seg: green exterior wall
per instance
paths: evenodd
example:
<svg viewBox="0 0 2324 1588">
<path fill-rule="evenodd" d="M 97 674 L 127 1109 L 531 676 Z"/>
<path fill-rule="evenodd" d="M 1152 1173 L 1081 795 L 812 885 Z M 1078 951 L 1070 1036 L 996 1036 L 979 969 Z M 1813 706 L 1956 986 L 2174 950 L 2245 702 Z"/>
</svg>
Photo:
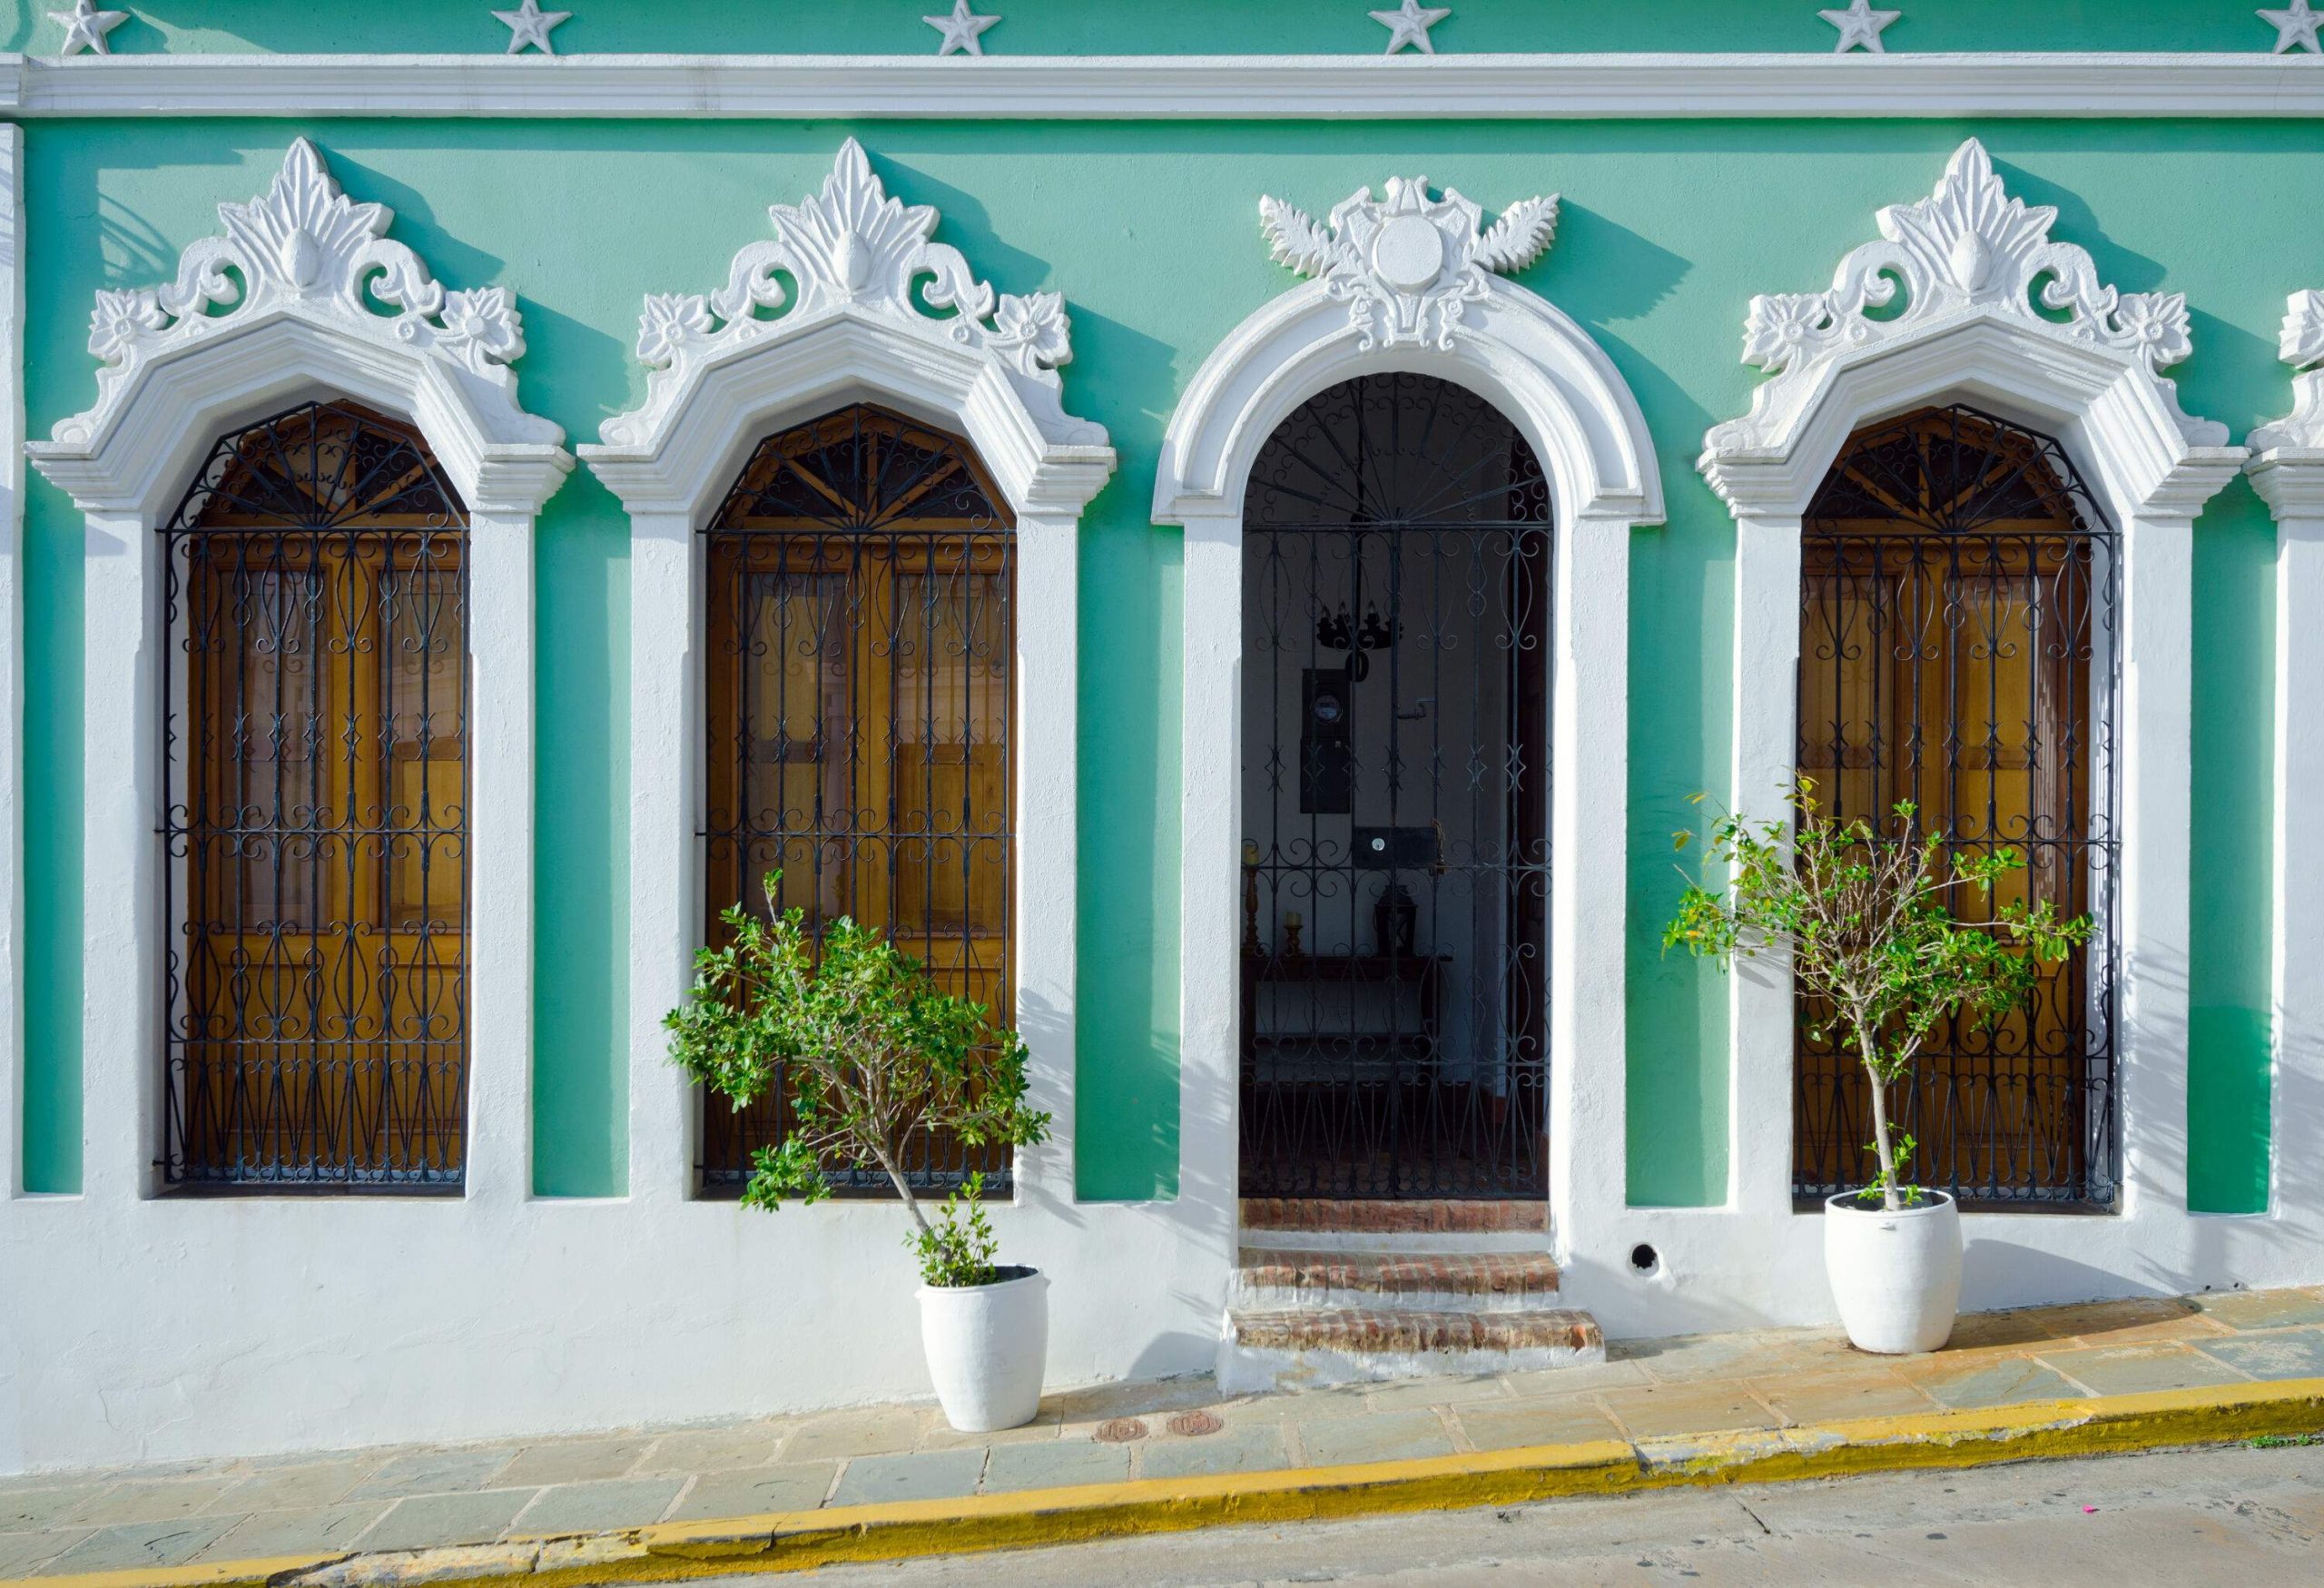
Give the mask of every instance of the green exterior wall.
<svg viewBox="0 0 2324 1588">
<path fill-rule="evenodd" d="M 1320 213 L 1355 187 L 1423 171 L 1488 207 L 1557 189 L 1566 208 L 1554 250 L 1520 279 L 1573 315 L 1606 349 L 1640 399 L 1661 458 L 1669 522 L 1633 540 L 1631 759 L 1630 833 L 1630 1193 L 1636 1202 L 1695 1206 L 1724 1199 L 1728 1077 L 1725 987 L 1714 972 L 1660 954 L 1657 928 L 1676 896 L 1668 841 L 1696 791 L 1723 789 L 1728 755 L 1733 527 L 1690 468 L 1707 426 L 1744 411 L 1759 376 L 1737 362 L 1748 296 L 1821 286 L 1882 205 L 1925 195 L 1963 135 L 1984 137 L 2014 193 L 2061 208 L 2057 235 L 2089 247 L 2109 282 L 2188 293 L 2197 353 L 2178 373 L 2187 408 L 2243 431 L 2290 406 L 2273 337 L 2287 291 L 2316 283 L 2324 209 L 2312 202 L 2324 125 L 2263 123 L 1126 123 L 415 122 L 35 123 L 27 132 L 29 413 L 36 435 L 94 394 L 84 327 L 92 291 L 165 280 L 185 243 L 215 229 L 214 205 L 262 191 L 294 133 L 310 134 L 350 193 L 394 207 L 395 229 L 449 286 L 511 285 L 526 317 L 520 399 L 581 441 L 643 395 L 631 343 L 641 293 L 716 287 L 735 248 L 767 234 L 765 207 L 815 188 L 844 133 L 861 135 L 893 193 L 941 210 L 940 232 L 1002 291 L 1062 290 L 1075 323 L 1066 403 L 1111 429 L 1121 471 L 1086 517 L 1082 584 L 1078 1184 L 1089 1198 L 1169 1197 L 1177 1190 L 1177 760 L 1178 700 L 1179 538 L 1147 522 L 1157 448 L 1178 394 L 1212 346 L 1295 279 L 1265 259 L 1255 203 L 1264 190 Z M 546 1195 L 615 1196 L 625 1190 L 626 536 L 615 501 L 579 469 L 540 518 L 536 1189 Z M 2239 483 L 2197 528 L 2195 1104 L 2188 1120 L 2199 1206 L 2248 1209 L 2267 1194 L 2271 525 Z M 80 567 L 78 522 L 64 496 L 36 478 L 26 491 L 27 1187 L 69 1191 L 79 1178 Z M 473 47 L 468 8 L 408 0 L 392 41 L 365 37 L 353 5 L 305 12 L 219 2 L 140 6 L 138 28 L 231 25 L 264 9 L 271 48 Z M 606 6 L 573 22 L 566 47 L 627 48 L 921 47 L 911 32 L 872 46 L 863 8 L 841 8 L 862 30 L 793 38 L 752 7 L 714 39 Z M 992 46 L 1166 48 L 1118 19 L 1137 8 L 1013 3 Z M 1605 46 L 1598 7 L 1467 4 L 1456 19 L 1466 29 L 1496 14 L 1534 30 L 1492 47 Z M 1919 19 L 1926 48 L 1965 15 L 2008 16 L 2029 46 L 2101 8 L 1970 5 Z M 2162 6 L 2123 5 L 2108 45 L 2154 48 Z M 1678 44 L 1737 46 L 1736 7 L 1705 11 Z M 2246 28 L 2202 21 L 2172 33 L 2185 47 L 2254 47 Z M 1275 19 L 1287 48 L 1337 48 L 1305 17 Z M 1170 0 L 1149 14 L 1187 19 L 1193 0 Z M 1576 36 L 1544 38 L 1543 12 Z"/>
</svg>

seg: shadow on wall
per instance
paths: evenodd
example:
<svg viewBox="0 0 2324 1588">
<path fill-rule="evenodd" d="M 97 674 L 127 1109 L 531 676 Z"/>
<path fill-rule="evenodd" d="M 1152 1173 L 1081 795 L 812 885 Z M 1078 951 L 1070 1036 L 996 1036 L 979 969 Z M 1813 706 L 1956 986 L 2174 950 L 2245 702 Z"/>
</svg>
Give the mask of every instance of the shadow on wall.
<svg viewBox="0 0 2324 1588">
<path fill-rule="evenodd" d="M 1561 197 L 1556 243 L 1541 260 L 1512 279 L 1589 325 L 1594 335 L 1605 322 L 1643 318 L 1671 296 L 1692 268 L 1691 262 L 1601 212 Z"/>
</svg>

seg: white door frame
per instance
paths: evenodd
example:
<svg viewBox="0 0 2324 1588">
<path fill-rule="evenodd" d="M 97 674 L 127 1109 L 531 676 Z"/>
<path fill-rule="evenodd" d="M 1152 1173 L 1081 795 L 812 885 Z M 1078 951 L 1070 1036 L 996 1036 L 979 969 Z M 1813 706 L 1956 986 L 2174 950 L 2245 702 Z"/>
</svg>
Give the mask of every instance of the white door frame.
<svg viewBox="0 0 2324 1588">
<path fill-rule="evenodd" d="M 1479 207 L 1449 188 L 1434 198 L 1421 179 L 1391 179 L 1384 202 L 1363 190 L 1334 209 L 1328 229 L 1268 198 L 1260 212 L 1276 258 L 1317 280 L 1268 301 L 1235 329 L 1201 366 L 1169 423 L 1158 467 L 1154 521 L 1184 526 L 1181 862 L 1181 1144 L 1185 1193 L 1216 1200 L 1232 1229 L 1237 1192 L 1239 874 L 1244 497 L 1251 469 L 1277 425 L 1316 392 L 1362 375 L 1403 371 L 1436 377 L 1472 391 L 1509 418 L 1533 449 L 1550 479 L 1553 519 L 1550 1133 L 1551 1236 L 1571 1295 L 1586 1300 L 1616 1252 L 1624 1193 L 1624 945 L 1630 532 L 1664 518 L 1656 455 L 1638 403 L 1612 361 L 1576 322 L 1534 293 L 1494 273 L 1524 267 L 1547 248 L 1557 209 L 1554 196 L 1516 203 L 1482 232 Z"/>
</svg>

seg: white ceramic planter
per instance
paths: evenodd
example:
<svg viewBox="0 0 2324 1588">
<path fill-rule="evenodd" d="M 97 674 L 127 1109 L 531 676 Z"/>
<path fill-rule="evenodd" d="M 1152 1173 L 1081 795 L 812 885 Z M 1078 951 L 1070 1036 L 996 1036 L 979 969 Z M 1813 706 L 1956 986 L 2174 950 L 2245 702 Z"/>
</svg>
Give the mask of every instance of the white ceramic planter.
<svg viewBox="0 0 2324 1588">
<path fill-rule="evenodd" d="M 961 1432 L 986 1432 L 1023 1425 L 1035 1416 L 1042 1388 L 1048 1332 L 1047 1278 L 1035 1269 L 1003 1267 L 1000 1272 L 1009 1277 L 987 1286 L 955 1287 L 921 1287 L 920 1291 L 924 1353 L 939 1400 L 952 1427 Z"/>
<path fill-rule="evenodd" d="M 1960 1291 L 1962 1247 L 1957 1205 L 1947 1193 L 1925 1192 L 1917 1205 L 1892 1212 L 1862 1202 L 1853 1192 L 1827 1198 L 1825 1221 L 1825 1254 L 1828 1282 L 1849 1338 L 1859 1349 L 1885 1355 L 1936 1351 L 1947 1341 L 1955 1322 Z"/>
</svg>

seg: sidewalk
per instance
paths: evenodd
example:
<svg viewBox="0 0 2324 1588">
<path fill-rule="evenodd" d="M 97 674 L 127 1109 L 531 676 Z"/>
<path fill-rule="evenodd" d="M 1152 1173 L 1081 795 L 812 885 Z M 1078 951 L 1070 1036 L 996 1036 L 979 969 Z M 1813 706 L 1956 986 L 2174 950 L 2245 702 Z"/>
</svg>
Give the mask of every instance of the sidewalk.
<svg viewBox="0 0 2324 1588">
<path fill-rule="evenodd" d="M 1672 1482 L 1791 1476 L 2324 1432 L 2324 1289 L 2230 1293 L 1967 1316 L 1945 1352 L 1904 1360 L 1864 1356 L 1831 1331 L 1780 1331 L 1612 1345 L 1607 1364 L 1531 1374 L 1220 1398 L 1207 1379 L 1084 1390 L 1049 1397 L 1037 1425 L 995 1435 L 955 1435 L 932 1406 L 911 1406 L 593 1436 L 205 1463 L 0 1479 L 0 1578 L 42 1581 L 110 1573 L 115 1583 L 259 1581 L 312 1573 L 322 1583 L 543 1577 L 635 1581 L 941 1547 L 965 1548 L 1260 1518 L 1459 1504 Z M 397 1553 L 492 1546 L 418 1557 Z"/>
</svg>

